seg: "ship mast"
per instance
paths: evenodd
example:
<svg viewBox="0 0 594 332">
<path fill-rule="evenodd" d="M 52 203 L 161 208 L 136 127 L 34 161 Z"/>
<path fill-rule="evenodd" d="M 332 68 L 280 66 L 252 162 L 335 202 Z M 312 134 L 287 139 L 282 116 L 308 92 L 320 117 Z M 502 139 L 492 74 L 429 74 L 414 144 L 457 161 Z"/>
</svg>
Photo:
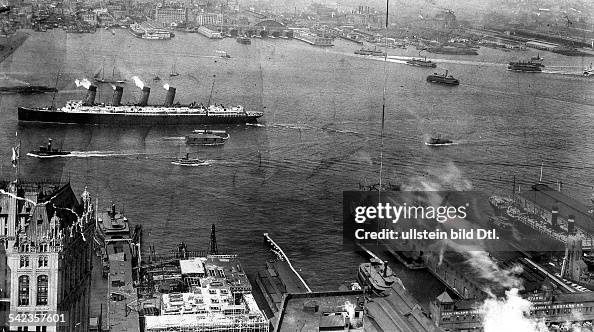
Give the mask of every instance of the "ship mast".
<svg viewBox="0 0 594 332">
<path fill-rule="evenodd" d="M 58 70 L 55 83 L 53 97 L 52 95 L 52 100 L 51 109 L 55 109 L 55 99 L 57 91 L 57 86 L 60 74 L 60 70 Z"/>
<path fill-rule="evenodd" d="M 212 96 L 214 89 L 216 75 L 213 75 L 213 82 L 211 87 L 211 91 L 209 97 L 208 103 L 207 106 L 210 106 Z"/>
</svg>

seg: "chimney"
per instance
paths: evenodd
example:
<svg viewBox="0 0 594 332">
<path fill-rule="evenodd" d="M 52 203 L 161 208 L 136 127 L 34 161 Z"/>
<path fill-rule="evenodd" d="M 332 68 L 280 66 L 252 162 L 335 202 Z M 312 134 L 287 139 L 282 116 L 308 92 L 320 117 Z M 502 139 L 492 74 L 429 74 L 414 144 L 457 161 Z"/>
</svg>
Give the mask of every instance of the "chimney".
<svg viewBox="0 0 594 332">
<path fill-rule="evenodd" d="M 169 88 L 167 91 L 167 93 L 165 101 L 165 106 L 172 106 L 174 101 L 176 90 L 176 88 L 170 87 Z"/>
<path fill-rule="evenodd" d="M 387 275 L 388 269 L 388 261 L 384 261 L 384 271 L 383 276 L 385 277 L 389 276 Z"/>
<path fill-rule="evenodd" d="M 554 205 L 552 208 L 551 215 L 551 225 L 553 229 L 557 229 L 558 227 L 558 218 L 559 210 L 558 206 Z"/>
<path fill-rule="evenodd" d="M 94 104 L 95 99 L 96 95 L 97 87 L 93 85 L 90 85 L 88 89 L 84 102 L 84 105 L 91 106 Z"/>
<path fill-rule="evenodd" d="M 113 94 L 112 105 L 115 106 L 119 106 L 121 105 L 121 101 L 123 94 L 123 87 L 121 86 L 116 86 Z"/>
<path fill-rule="evenodd" d="M 148 103 L 148 101 L 150 93 L 150 88 L 145 86 L 142 90 L 142 95 L 138 104 L 140 106 L 146 106 Z"/>
<path fill-rule="evenodd" d="M 570 235 L 574 235 L 576 234 L 575 225 L 575 219 L 574 215 L 569 215 L 567 221 L 567 226 L 568 234 Z"/>
</svg>

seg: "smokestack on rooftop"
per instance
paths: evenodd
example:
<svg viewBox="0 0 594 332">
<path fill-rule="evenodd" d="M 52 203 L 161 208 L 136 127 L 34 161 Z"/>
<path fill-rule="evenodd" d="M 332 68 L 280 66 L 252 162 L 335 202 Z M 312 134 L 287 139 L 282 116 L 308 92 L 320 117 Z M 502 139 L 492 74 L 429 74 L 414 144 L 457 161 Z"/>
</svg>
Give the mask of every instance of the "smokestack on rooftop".
<svg viewBox="0 0 594 332">
<path fill-rule="evenodd" d="M 165 106 L 171 106 L 173 105 L 176 92 L 176 88 L 170 87 L 169 87 L 167 91 L 167 93 L 165 101 Z"/>
<path fill-rule="evenodd" d="M 84 103 L 84 105 L 91 106 L 94 104 L 95 99 L 96 95 L 97 87 L 93 85 L 92 85 L 88 87 L 88 91 L 85 98 Z"/>
<path fill-rule="evenodd" d="M 115 106 L 119 106 L 121 105 L 121 101 L 123 94 L 123 87 L 121 86 L 116 86 L 114 89 L 113 97 L 112 101 L 112 105 Z"/>
<path fill-rule="evenodd" d="M 150 88 L 145 86 L 145 87 L 142 88 L 142 95 L 139 102 L 139 106 L 147 106 L 150 93 Z"/>
</svg>

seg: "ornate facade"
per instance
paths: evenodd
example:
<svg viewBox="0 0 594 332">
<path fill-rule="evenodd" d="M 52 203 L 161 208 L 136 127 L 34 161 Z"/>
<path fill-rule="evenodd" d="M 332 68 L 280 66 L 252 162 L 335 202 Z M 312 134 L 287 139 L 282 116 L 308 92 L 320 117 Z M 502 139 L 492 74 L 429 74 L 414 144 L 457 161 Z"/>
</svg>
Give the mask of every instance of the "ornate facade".
<svg viewBox="0 0 594 332">
<path fill-rule="evenodd" d="M 4 259 L 0 259 L 0 303 L 1 307 L 0 327 L 12 331 L 88 331 L 89 314 L 88 314 L 91 279 L 91 264 L 95 223 L 95 208 L 86 189 L 78 200 L 70 185 L 13 182 L 6 185 L 0 195 L 0 239 L 3 243 Z M 14 319 L 24 315 L 34 315 L 35 320 L 40 317 L 38 323 Z M 41 315 L 50 315 L 50 319 L 43 319 Z"/>
</svg>

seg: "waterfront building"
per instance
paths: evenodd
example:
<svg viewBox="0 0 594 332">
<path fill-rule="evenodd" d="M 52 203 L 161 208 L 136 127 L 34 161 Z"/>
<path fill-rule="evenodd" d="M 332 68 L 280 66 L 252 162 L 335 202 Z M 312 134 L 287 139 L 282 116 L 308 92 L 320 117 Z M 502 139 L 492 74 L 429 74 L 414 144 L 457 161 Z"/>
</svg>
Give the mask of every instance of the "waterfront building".
<svg viewBox="0 0 594 332">
<path fill-rule="evenodd" d="M 183 7 L 177 7 L 161 6 L 160 4 L 155 7 L 155 21 L 165 24 L 178 23 L 182 22 L 186 22 L 188 17 L 188 12 L 187 8 Z"/>
<path fill-rule="evenodd" d="M 90 12 L 84 12 L 80 14 L 81 16 L 82 21 L 92 26 L 96 26 L 97 24 L 97 13 L 93 11 L 88 11 Z"/>
<path fill-rule="evenodd" d="M 196 15 L 196 24 L 199 25 L 221 25 L 223 22 L 223 15 L 221 14 L 209 13 L 200 13 Z"/>
<path fill-rule="evenodd" d="M 45 183 L 29 183 L 19 182 L 3 183 L 4 193 L 0 198 L 0 238 L 6 259 L 5 264 L 0 265 L 0 292 L 2 307 L 0 322 L 0 327 L 15 331 L 88 331 L 88 313 L 91 278 L 91 266 L 90 262 L 95 221 L 95 212 L 89 192 L 84 190 L 80 203 L 69 184 Z M 43 324 L 16 322 L 9 322 L 8 315 L 14 316 L 21 314 L 45 314 L 60 318 L 58 323 L 47 321 Z"/>
<path fill-rule="evenodd" d="M 139 288 L 139 301 L 141 329 L 146 332 L 180 331 L 187 332 L 224 332 L 268 332 L 270 323 L 264 312 L 260 310 L 252 294 L 252 286 L 236 254 L 224 255 L 218 253 L 213 225 L 208 253 L 188 251 L 183 243 L 172 257 L 165 257 L 161 260 L 152 262 L 142 269 L 142 282 Z"/>
<path fill-rule="evenodd" d="M 548 325 L 575 324 L 581 326 L 591 326 L 594 321 L 594 292 L 583 292 L 555 294 L 550 288 L 544 286 L 542 290 L 521 294 L 522 297 L 531 303 L 529 311 L 524 314 L 528 318 L 542 321 Z M 440 295 L 430 304 L 431 310 L 431 317 L 436 325 L 446 330 L 455 332 L 462 331 L 474 331 L 479 332 L 483 331 L 483 313 L 480 308 L 482 302 L 471 300 L 454 300 L 445 292 Z"/>
</svg>

